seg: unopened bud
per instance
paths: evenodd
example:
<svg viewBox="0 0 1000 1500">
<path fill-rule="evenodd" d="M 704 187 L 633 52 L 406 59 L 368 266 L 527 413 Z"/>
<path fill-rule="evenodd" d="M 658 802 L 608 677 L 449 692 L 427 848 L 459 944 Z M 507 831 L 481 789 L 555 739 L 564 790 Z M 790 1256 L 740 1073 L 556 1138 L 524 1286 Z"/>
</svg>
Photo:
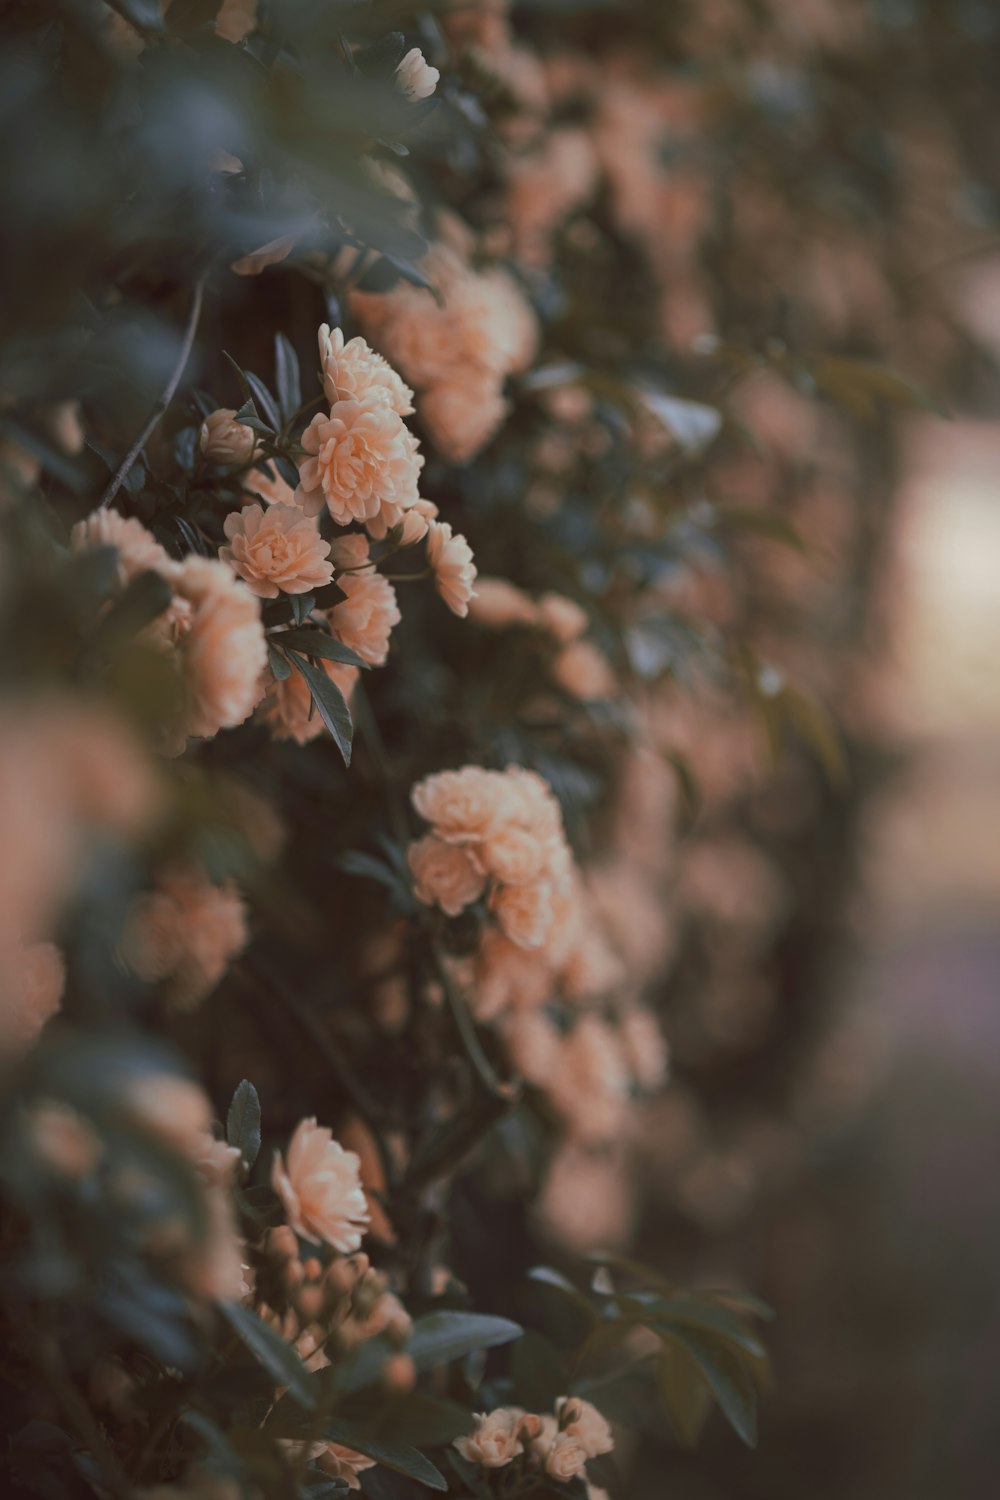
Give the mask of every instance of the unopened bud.
<svg viewBox="0 0 1000 1500">
<path fill-rule="evenodd" d="M 287 1225 L 279 1225 L 268 1230 L 266 1249 L 269 1257 L 280 1262 L 294 1259 L 298 1260 L 298 1242 L 293 1230 Z"/>
<path fill-rule="evenodd" d="M 199 440 L 202 453 L 211 462 L 230 465 L 244 464 L 252 459 L 257 443 L 257 436 L 251 428 L 236 420 L 236 412 L 232 409 L 218 409 L 204 420 L 201 426 Z"/>
<path fill-rule="evenodd" d="M 388 1393 L 403 1394 L 413 1389 L 416 1379 L 416 1368 L 411 1355 L 400 1352 L 390 1356 L 383 1367 L 382 1382 L 384 1388 Z"/>
</svg>

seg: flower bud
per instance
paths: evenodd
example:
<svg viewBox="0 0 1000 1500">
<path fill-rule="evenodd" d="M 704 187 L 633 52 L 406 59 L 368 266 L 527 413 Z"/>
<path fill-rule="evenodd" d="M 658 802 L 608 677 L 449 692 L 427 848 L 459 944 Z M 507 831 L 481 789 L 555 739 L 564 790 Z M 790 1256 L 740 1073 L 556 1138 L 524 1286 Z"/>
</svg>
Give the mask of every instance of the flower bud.
<svg viewBox="0 0 1000 1500">
<path fill-rule="evenodd" d="M 411 1356 L 403 1352 L 393 1354 L 385 1363 L 382 1373 L 382 1385 L 387 1392 L 395 1394 L 404 1394 L 413 1389 L 416 1378 L 416 1367 Z"/>
<path fill-rule="evenodd" d="M 440 76 L 440 71 L 428 64 L 419 48 L 413 48 L 407 53 L 398 66 L 396 72 L 397 85 L 404 96 L 414 102 L 431 97 L 435 92 Z"/>
<path fill-rule="evenodd" d="M 398 546 L 403 547 L 408 547 L 423 539 L 427 535 L 429 520 L 419 509 L 412 508 L 405 513 L 401 523 L 395 529 L 398 533 Z"/>
<path fill-rule="evenodd" d="M 305 1323 L 313 1323 L 319 1321 L 326 1304 L 326 1293 L 325 1288 L 314 1281 L 310 1281 L 299 1288 L 294 1298 L 294 1304 L 301 1320 Z"/>
<path fill-rule="evenodd" d="M 232 409 L 217 409 L 204 420 L 201 427 L 199 440 L 202 453 L 211 462 L 230 465 L 236 465 L 251 462 L 257 445 L 257 437 L 253 429 L 236 420 L 236 412 Z"/>
<path fill-rule="evenodd" d="M 272 1228 L 268 1231 L 266 1246 L 268 1257 L 280 1262 L 298 1259 L 298 1240 L 289 1225 L 280 1225 Z"/>
</svg>

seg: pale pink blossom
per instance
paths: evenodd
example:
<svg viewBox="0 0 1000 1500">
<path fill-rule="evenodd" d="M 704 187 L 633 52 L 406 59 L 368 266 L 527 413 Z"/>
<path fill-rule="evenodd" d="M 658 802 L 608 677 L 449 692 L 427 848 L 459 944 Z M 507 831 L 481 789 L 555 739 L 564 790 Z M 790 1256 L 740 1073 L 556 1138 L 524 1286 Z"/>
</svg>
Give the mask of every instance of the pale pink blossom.
<svg viewBox="0 0 1000 1500">
<path fill-rule="evenodd" d="M 490 907 L 501 928 L 508 938 L 520 947 L 528 949 L 540 948 L 546 940 L 553 921 L 553 889 L 550 881 L 543 879 L 530 883 L 495 887 L 489 898 Z"/>
<path fill-rule="evenodd" d="M 391 630 L 401 619 L 396 593 L 391 583 L 374 570 L 374 566 L 365 566 L 368 556 L 368 540 L 358 534 L 335 541 L 332 551 L 337 571 L 337 583 L 347 597 L 328 610 L 327 617 L 333 636 L 372 666 L 382 666 L 387 659 Z"/>
<path fill-rule="evenodd" d="M 314 1243 L 325 1242 L 344 1255 L 357 1251 L 369 1219 L 366 1199 L 360 1180 L 360 1163 L 357 1154 L 345 1150 L 333 1137 L 328 1128 L 318 1126 L 314 1117 L 299 1122 L 290 1142 L 286 1160 L 276 1152 L 270 1182 L 282 1201 L 289 1224 L 302 1237 Z"/>
<path fill-rule="evenodd" d="M 532 625 L 536 623 L 537 613 L 536 605 L 529 595 L 506 579 L 478 575 L 475 594 L 469 605 L 469 617 L 484 628 L 499 630 L 516 625 Z"/>
<path fill-rule="evenodd" d="M 40 942 L 29 945 L 12 944 L 0 950 L 0 1055 L 11 1054 L 17 1056 L 28 1050 L 37 1040 L 48 1020 L 59 1010 L 65 982 L 65 969 L 59 950 L 50 942 Z"/>
<path fill-rule="evenodd" d="M 202 453 L 210 462 L 227 465 L 240 465 L 250 462 L 257 448 L 258 438 L 253 429 L 238 421 L 235 409 L 217 409 L 204 420 L 200 428 L 199 443 Z"/>
<path fill-rule="evenodd" d="M 429 65 L 426 61 L 420 48 L 414 46 L 403 58 L 396 70 L 397 87 L 404 96 L 412 101 L 421 101 L 433 96 L 440 78 L 439 70 Z"/>
<path fill-rule="evenodd" d="M 413 393 L 384 357 L 372 350 L 364 338 L 357 336 L 346 342 L 342 330 L 323 323 L 319 330 L 318 341 L 324 392 L 331 406 L 341 401 L 369 402 L 387 405 L 402 418 L 413 413 Z"/>
<path fill-rule="evenodd" d="M 503 1467 L 525 1450 L 519 1435 L 523 1414 L 519 1408 L 499 1408 L 488 1414 L 482 1413 L 475 1415 L 475 1428 L 472 1434 L 454 1439 L 454 1445 L 465 1461 L 493 1469 Z"/>
<path fill-rule="evenodd" d="M 407 858 L 414 880 L 414 895 L 425 904 L 439 906 L 448 916 L 455 916 L 480 897 L 485 889 L 486 877 L 479 859 L 468 846 L 446 842 L 431 833 L 410 845 Z"/>
<path fill-rule="evenodd" d="M 407 509 L 418 500 L 418 481 L 423 462 L 416 440 L 391 406 L 370 401 L 338 401 L 327 416 L 319 412 L 306 429 L 301 440 L 307 455 L 299 464 L 300 484 L 296 497 L 308 514 L 318 514 L 325 505 L 338 525 L 375 518 L 385 503 Z"/>
<path fill-rule="evenodd" d="M 555 1401 L 555 1411 L 561 1431 L 576 1439 L 583 1448 L 588 1459 L 613 1451 L 614 1441 L 609 1423 L 592 1404 L 577 1396 L 561 1396 Z"/>
<path fill-rule="evenodd" d="M 473 371 L 464 380 L 457 370 L 453 378 L 428 386 L 420 397 L 420 413 L 434 446 L 446 461 L 455 465 L 463 465 L 471 461 L 499 431 L 510 409 L 496 378 L 489 372 Z"/>
<path fill-rule="evenodd" d="M 216 885 L 197 869 L 184 866 L 165 871 L 153 891 L 136 899 L 128 915 L 120 952 L 125 965 L 147 982 L 164 982 L 169 1003 L 181 1011 L 193 1008 L 216 987 L 234 958 L 244 949 L 250 936 L 245 904 L 232 881 Z"/>
<path fill-rule="evenodd" d="M 437 590 L 450 609 L 459 617 L 465 617 L 468 613 L 469 602 L 473 596 L 477 573 L 471 548 L 463 535 L 453 535 L 449 522 L 432 521 L 429 527 L 427 541 L 427 560 L 434 573 Z"/>
<path fill-rule="evenodd" d="M 615 695 L 617 686 L 615 678 L 607 659 L 590 641 L 576 639 L 561 650 L 552 665 L 552 674 L 559 687 L 570 696 L 585 701 L 611 698 Z"/>
<path fill-rule="evenodd" d="M 223 563 L 191 555 L 178 567 L 174 577 L 176 592 L 192 606 L 191 624 L 181 640 L 184 682 L 187 699 L 186 733 L 201 737 L 212 737 L 221 729 L 241 724 L 252 712 L 261 695 L 261 679 L 267 659 L 266 644 L 260 617 L 260 601 L 236 580 Z"/>
<path fill-rule="evenodd" d="M 322 587 L 331 581 L 333 568 L 329 560 L 330 546 L 320 535 L 315 519 L 307 516 L 296 506 L 274 505 L 266 510 L 255 503 L 227 516 L 223 527 L 230 544 L 221 548 L 219 555 L 247 585 L 251 592 L 262 598 L 276 598 L 279 593 L 302 594 Z"/>
<path fill-rule="evenodd" d="M 242 480 L 244 492 L 257 498 L 267 505 L 294 505 L 295 491 L 282 475 L 275 461 L 271 459 L 268 466 L 260 465 L 250 470 Z"/>
<path fill-rule="evenodd" d="M 304 678 L 295 668 L 287 679 L 270 681 L 256 710 L 255 718 L 267 726 L 273 738 L 280 740 L 292 740 L 298 744 L 303 745 L 321 736 L 326 730 L 313 702 L 309 688 Z M 361 674 L 356 667 L 321 659 L 318 666 L 349 702 Z"/>
<path fill-rule="evenodd" d="M 589 623 L 587 614 L 580 605 L 562 595 L 555 593 L 548 593 L 541 596 L 537 603 L 538 622 L 541 627 L 563 644 L 571 643 L 584 633 Z"/>
<path fill-rule="evenodd" d="M 462 844 L 481 844 L 502 828 L 507 816 L 508 785 L 504 774 L 469 764 L 457 770 L 446 770 L 426 777 L 412 788 L 411 801 L 416 812 L 432 825 L 436 836 L 448 842 Z"/>
</svg>

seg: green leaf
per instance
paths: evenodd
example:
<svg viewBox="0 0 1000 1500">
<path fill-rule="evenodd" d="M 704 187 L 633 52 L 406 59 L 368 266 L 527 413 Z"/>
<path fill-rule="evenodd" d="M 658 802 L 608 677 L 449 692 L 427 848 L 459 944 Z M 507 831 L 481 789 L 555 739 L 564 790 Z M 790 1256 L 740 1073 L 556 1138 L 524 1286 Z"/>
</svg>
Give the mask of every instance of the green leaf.
<svg viewBox="0 0 1000 1500">
<path fill-rule="evenodd" d="M 142 629 L 165 611 L 170 605 L 173 595 L 169 583 L 157 572 L 149 570 L 136 575 L 103 617 L 95 634 L 95 646 L 102 651 L 110 654 L 130 643 Z"/>
<path fill-rule="evenodd" d="M 290 647 L 305 654 L 368 670 L 370 664 L 352 650 L 321 630 L 315 629 L 291 629 L 274 638 L 274 643 L 283 647 Z"/>
<path fill-rule="evenodd" d="M 299 361 L 293 346 L 285 335 L 279 332 L 275 336 L 275 379 L 280 410 L 283 421 L 288 424 L 301 406 L 301 386 Z"/>
<path fill-rule="evenodd" d="M 915 385 L 885 367 L 865 360 L 836 356 L 825 356 L 807 363 L 804 368 L 804 379 L 851 413 L 863 419 L 877 418 L 886 405 L 922 409 L 943 417 L 950 416 L 945 408 Z"/>
<path fill-rule="evenodd" d="M 541 1412 L 552 1408 L 557 1397 L 568 1392 L 570 1375 L 567 1363 L 559 1349 L 545 1336 L 533 1330 L 527 1330 L 518 1341 L 513 1351 L 511 1372 L 517 1401 L 527 1410 Z"/>
<path fill-rule="evenodd" d="M 391 1433 L 394 1442 L 424 1448 L 441 1447 L 472 1431 L 474 1424 L 472 1413 L 464 1406 L 420 1390 L 414 1391 L 386 1402 L 379 1408 L 379 1429 Z"/>
<path fill-rule="evenodd" d="M 238 1147 L 248 1169 L 253 1167 L 261 1147 L 261 1108 L 256 1088 L 245 1078 L 236 1089 L 227 1115 L 226 1136 L 229 1145 Z"/>
<path fill-rule="evenodd" d="M 286 658 L 269 639 L 267 644 L 269 665 L 273 676 L 276 681 L 286 681 L 291 675 L 291 667 Z"/>
<path fill-rule="evenodd" d="M 311 593 L 292 595 L 290 601 L 294 620 L 296 625 L 301 626 L 306 625 L 316 602 L 315 595 Z"/>
<path fill-rule="evenodd" d="M 641 1320 L 649 1327 L 658 1332 L 677 1327 L 703 1329 L 757 1357 L 764 1357 L 766 1352 L 759 1338 L 729 1309 L 683 1293 L 645 1305 Z"/>
<path fill-rule="evenodd" d="M 350 765 L 353 734 L 353 725 L 348 707 L 342 693 L 321 669 L 317 668 L 295 652 L 290 652 L 289 657 L 293 664 L 305 679 L 317 710 L 339 749 L 346 767 Z"/>
<path fill-rule="evenodd" d="M 691 1357 L 726 1417 L 742 1440 L 750 1447 L 755 1447 L 757 1439 L 757 1395 L 755 1382 L 745 1362 L 731 1345 L 711 1336 L 701 1329 L 673 1327 L 669 1332 L 661 1332 L 661 1337 L 686 1351 Z"/>
<path fill-rule="evenodd" d="M 657 1384 L 660 1396 L 676 1438 L 682 1447 L 692 1449 L 697 1445 L 711 1406 L 711 1393 L 694 1360 L 688 1351 L 676 1343 L 664 1343 L 657 1364 Z"/>
<path fill-rule="evenodd" d="M 407 1349 L 418 1370 L 427 1370 L 452 1361 L 474 1351 L 507 1343 L 522 1336 L 523 1328 L 509 1319 L 482 1314 L 450 1310 L 441 1310 L 419 1319 L 414 1325 Z"/>
<path fill-rule="evenodd" d="M 219 1311 L 254 1356 L 279 1385 L 286 1386 L 297 1402 L 309 1412 L 315 1407 L 312 1385 L 307 1371 L 296 1353 L 282 1337 L 250 1310 L 238 1303 L 218 1303 Z"/>
<path fill-rule="evenodd" d="M 724 1306 L 728 1306 L 739 1312 L 744 1312 L 771 1322 L 776 1317 L 775 1310 L 767 1303 L 751 1293 L 731 1291 L 727 1289 L 718 1290 L 708 1289 L 699 1291 L 699 1296 Z"/>
<path fill-rule="evenodd" d="M 324 1422 L 322 1435 L 326 1440 L 340 1443 L 364 1454 L 382 1464 L 435 1490 L 447 1490 L 447 1482 L 442 1474 L 418 1449 L 406 1444 L 385 1441 L 368 1435 L 363 1425 L 345 1418 L 333 1417 Z"/>
</svg>

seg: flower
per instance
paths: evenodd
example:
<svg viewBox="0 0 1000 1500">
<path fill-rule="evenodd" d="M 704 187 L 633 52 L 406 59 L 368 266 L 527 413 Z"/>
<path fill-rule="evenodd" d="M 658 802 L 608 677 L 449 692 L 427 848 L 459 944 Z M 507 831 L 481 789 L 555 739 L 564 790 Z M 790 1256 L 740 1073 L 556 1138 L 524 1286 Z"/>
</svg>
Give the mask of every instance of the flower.
<svg viewBox="0 0 1000 1500">
<path fill-rule="evenodd" d="M 314 705 L 308 685 L 299 671 L 293 670 L 287 679 L 268 682 L 264 695 L 257 708 L 255 718 L 267 725 L 273 738 L 280 740 L 291 739 L 301 746 L 323 734 L 325 726 Z M 347 701 L 357 684 L 360 674 L 358 668 L 322 659 L 318 665 Z"/>
<path fill-rule="evenodd" d="M 647 1092 L 653 1092 L 663 1084 L 668 1071 L 669 1053 L 662 1031 L 654 1015 L 648 1010 L 638 1007 L 627 1010 L 620 1023 L 620 1033 L 626 1062 L 632 1077 L 639 1088 Z"/>
<path fill-rule="evenodd" d="M 420 411 L 434 445 L 447 462 L 456 465 L 465 465 L 480 452 L 501 427 L 510 408 L 494 378 L 489 375 L 476 374 L 468 380 L 454 379 L 434 385 L 421 395 Z"/>
<path fill-rule="evenodd" d="M 499 1408 L 488 1414 L 482 1413 L 475 1415 L 475 1431 L 468 1436 L 456 1438 L 453 1445 L 467 1462 L 479 1464 L 487 1468 L 500 1468 L 512 1461 L 514 1457 L 524 1452 L 524 1447 L 519 1435 L 524 1414 L 517 1408 Z"/>
<path fill-rule="evenodd" d="M 545 1472 L 561 1483 L 585 1474 L 587 1452 L 577 1438 L 564 1431 L 558 1431 L 555 1418 L 543 1416 L 541 1433 L 531 1442 L 531 1452 L 541 1462 Z"/>
<path fill-rule="evenodd" d="M 155 571 L 168 578 L 175 564 L 155 538 L 137 519 L 124 517 L 114 509 L 97 510 L 73 526 L 70 539 L 72 549 L 77 552 L 104 546 L 113 546 L 118 552 L 118 586 L 124 588 L 132 578 L 145 571 Z"/>
<path fill-rule="evenodd" d="M 334 1442 L 324 1444 L 324 1451 L 316 1456 L 317 1463 L 332 1479 L 343 1479 L 351 1490 L 360 1490 L 361 1484 L 358 1477 L 359 1473 L 374 1466 L 375 1460 L 348 1447 Z"/>
<path fill-rule="evenodd" d="M 611 1452 L 615 1446 L 610 1426 L 601 1413 L 590 1403 L 577 1396 L 561 1396 L 555 1401 L 555 1411 L 561 1431 L 576 1439 L 583 1448 L 588 1459 Z"/>
<path fill-rule="evenodd" d="M 72 1106 L 54 1099 L 42 1099 L 31 1108 L 28 1117 L 28 1133 L 33 1153 L 47 1169 L 62 1176 L 79 1179 L 89 1176 L 99 1161 L 102 1151 L 102 1144 L 94 1129 Z"/>
<path fill-rule="evenodd" d="M 320 536 L 316 522 L 294 506 L 275 504 L 266 511 L 257 503 L 226 516 L 223 529 L 231 545 L 221 547 L 219 555 L 246 583 L 251 592 L 262 598 L 276 598 L 280 590 L 289 594 L 303 594 L 331 582 L 333 568 L 328 559 L 331 546 Z"/>
<path fill-rule="evenodd" d="M 537 607 L 525 592 L 506 579 L 478 575 L 475 594 L 469 605 L 469 617 L 485 628 L 495 630 L 503 629 L 513 625 L 531 625 L 536 623 Z"/>
<path fill-rule="evenodd" d="M 327 619 L 334 636 L 372 666 L 382 666 L 387 659 L 391 630 L 401 619 L 396 593 L 392 585 L 371 566 L 364 566 L 368 556 L 368 540 L 362 536 L 352 535 L 340 539 L 333 544 L 332 553 L 338 572 L 337 583 L 347 597 L 327 611 Z M 357 568 L 361 571 L 339 571 Z"/>
<path fill-rule="evenodd" d="M 318 338 L 324 392 L 331 405 L 341 401 L 371 402 L 386 405 L 402 418 L 413 413 L 413 393 L 384 357 L 372 350 L 364 338 L 357 336 L 346 342 L 342 330 L 323 324 L 320 328 Z"/>
<path fill-rule="evenodd" d="M 282 1200 L 288 1221 L 297 1234 L 314 1243 L 325 1242 L 344 1255 L 358 1250 L 369 1215 L 359 1173 L 360 1163 L 357 1154 L 343 1149 L 328 1128 L 318 1126 L 315 1118 L 301 1120 L 294 1133 L 287 1152 L 287 1166 L 280 1153 L 276 1153 L 271 1176 L 272 1187 Z"/>
<path fill-rule="evenodd" d="M 552 663 L 553 680 L 569 695 L 584 701 L 610 698 L 615 694 L 616 682 L 609 664 L 603 655 L 590 641 L 576 640 L 565 646 Z"/>
<path fill-rule="evenodd" d="M 434 573 L 438 592 L 451 611 L 461 617 L 467 616 L 469 602 L 474 593 L 473 587 L 477 574 L 471 549 L 464 536 L 453 535 L 450 523 L 435 521 L 430 522 L 427 541 L 427 559 Z"/>
<path fill-rule="evenodd" d="M 507 784 L 502 773 L 486 770 L 476 765 L 468 765 L 456 770 L 441 771 L 424 778 L 411 789 L 411 802 L 417 813 L 432 825 L 438 838 L 457 844 L 482 843 L 500 830 L 507 815 Z"/>
<path fill-rule="evenodd" d="M 217 986 L 233 958 L 243 951 L 250 937 L 246 907 L 233 881 L 215 885 L 198 869 L 177 866 L 161 875 L 154 891 L 140 897 L 129 910 L 120 953 L 127 967 L 147 982 L 165 981 L 169 1003 L 179 1010 L 191 1010 Z"/>
<path fill-rule="evenodd" d="M 13 944 L 0 954 L 0 981 L 3 993 L 3 1003 L 0 1009 L 0 1054 L 21 1054 L 31 1047 L 38 1038 L 47 1022 L 59 1009 L 65 981 L 65 969 L 59 950 L 48 941 L 29 945 Z"/>
<path fill-rule="evenodd" d="M 480 856 L 488 873 L 503 884 L 522 885 L 537 880 L 546 867 L 546 852 L 542 839 L 530 829 L 510 822 L 490 837 L 482 847 Z"/>
<path fill-rule="evenodd" d="M 544 595 L 538 600 L 537 609 L 539 625 L 561 643 L 568 644 L 583 634 L 589 624 L 587 615 L 580 605 L 560 594 L 551 592 Z"/>
<path fill-rule="evenodd" d="M 244 493 L 253 495 L 268 505 L 280 504 L 293 506 L 295 493 L 292 487 L 283 477 L 273 459 L 268 465 L 260 465 L 250 470 L 242 480 Z"/>
<path fill-rule="evenodd" d="M 507 937 L 519 947 L 530 949 L 541 947 L 547 936 L 553 920 L 552 883 L 544 879 L 529 883 L 495 887 L 490 897 L 490 907 Z"/>
<path fill-rule="evenodd" d="M 228 465 L 239 465 L 251 461 L 257 446 L 257 437 L 253 429 L 238 421 L 236 411 L 232 409 L 217 409 L 204 420 L 200 429 L 199 442 L 202 453 L 210 462 Z"/>
<path fill-rule="evenodd" d="M 299 464 L 300 483 L 297 500 L 309 514 L 318 514 L 325 504 L 339 526 L 376 517 L 384 502 L 406 510 L 418 500 L 418 481 L 423 462 L 416 440 L 392 408 L 370 398 L 366 401 L 337 401 L 328 416 L 318 413 L 303 433 L 302 444 L 308 456 Z"/>
<path fill-rule="evenodd" d="M 253 29 L 256 23 L 257 0 L 224 0 L 215 21 L 215 28 L 217 35 L 233 43 L 241 43 Z"/>
<path fill-rule="evenodd" d="M 431 834 L 410 845 L 407 858 L 414 880 L 414 892 L 418 899 L 428 905 L 438 905 L 448 916 L 457 916 L 462 910 L 480 897 L 485 889 L 486 877 L 478 858 L 467 846 L 447 842 Z"/>
<path fill-rule="evenodd" d="M 239 583 L 223 563 L 191 555 L 175 570 L 175 589 L 192 607 L 191 623 L 181 642 L 187 703 L 186 733 L 211 738 L 221 729 L 243 723 L 261 697 L 261 679 L 267 657 L 258 599 Z"/>
<path fill-rule="evenodd" d="M 420 48 L 414 47 L 405 55 L 396 70 L 397 85 L 403 95 L 412 101 L 421 101 L 434 95 L 440 76 L 439 70 L 429 65 L 426 61 Z"/>
<path fill-rule="evenodd" d="M 511 1064 L 518 1073 L 529 1082 L 542 1087 L 560 1064 L 560 1036 L 543 1011 L 519 1010 L 505 1016 L 501 1022 L 500 1029 Z"/>
</svg>

